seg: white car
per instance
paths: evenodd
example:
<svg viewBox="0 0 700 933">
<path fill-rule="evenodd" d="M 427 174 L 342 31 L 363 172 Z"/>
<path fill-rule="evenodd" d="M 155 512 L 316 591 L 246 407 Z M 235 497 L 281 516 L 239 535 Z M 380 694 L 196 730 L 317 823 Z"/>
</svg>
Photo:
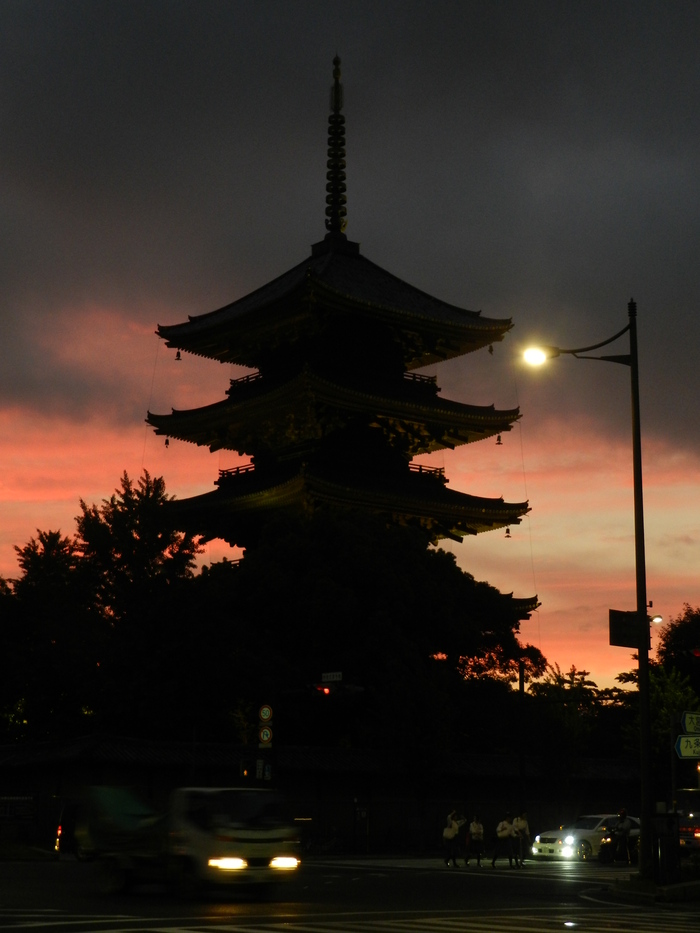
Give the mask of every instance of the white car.
<svg viewBox="0 0 700 933">
<path fill-rule="evenodd" d="M 576 859 L 587 860 L 598 857 L 601 853 L 601 844 L 605 843 L 602 850 L 612 852 L 612 842 L 615 828 L 620 819 L 618 814 L 602 814 L 582 815 L 571 825 L 538 834 L 535 838 L 531 850 L 534 857 L 574 860 Z M 630 839 L 636 839 L 639 835 L 639 818 L 629 817 L 631 826 Z"/>
</svg>

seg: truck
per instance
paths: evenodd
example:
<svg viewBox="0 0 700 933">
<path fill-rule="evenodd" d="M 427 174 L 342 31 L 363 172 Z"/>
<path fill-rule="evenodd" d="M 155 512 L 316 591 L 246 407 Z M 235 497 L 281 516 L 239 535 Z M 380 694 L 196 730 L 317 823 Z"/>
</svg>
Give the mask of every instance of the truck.
<svg viewBox="0 0 700 933">
<path fill-rule="evenodd" d="M 162 811 L 152 808 L 127 788 L 98 786 L 87 789 L 75 835 L 81 850 L 96 861 L 100 888 L 103 893 L 119 893 L 134 884 L 163 883 L 179 896 L 190 896 L 207 886 L 271 886 L 292 881 L 300 868 L 300 839 L 293 820 L 287 815 L 282 797 L 273 789 L 253 787 L 183 787 L 172 791 L 167 807 Z"/>
</svg>

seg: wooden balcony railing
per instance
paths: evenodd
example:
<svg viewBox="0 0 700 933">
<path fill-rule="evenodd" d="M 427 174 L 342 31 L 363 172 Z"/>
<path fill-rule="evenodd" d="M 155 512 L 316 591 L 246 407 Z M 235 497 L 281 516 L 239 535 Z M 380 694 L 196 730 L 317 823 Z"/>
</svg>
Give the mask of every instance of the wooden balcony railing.
<svg viewBox="0 0 700 933">
<path fill-rule="evenodd" d="M 433 387 L 437 390 L 437 375 L 428 375 L 410 372 L 404 372 L 404 378 L 405 380 L 424 385 Z"/>
<path fill-rule="evenodd" d="M 244 386 L 260 380 L 262 377 L 261 372 L 257 371 L 235 379 L 231 379 L 230 382 L 229 392 L 236 389 L 235 388 Z"/>
<path fill-rule="evenodd" d="M 409 463 L 409 471 L 434 476 L 437 478 L 443 478 L 445 475 L 445 467 L 430 467 L 420 464 Z"/>
<path fill-rule="evenodd" d="M 248 463 L 232 468 L 219 470 L 219 481 L 229 479 L 235 476 L 254 471 L 255 467 L 253 463 Z"/>
</svg>

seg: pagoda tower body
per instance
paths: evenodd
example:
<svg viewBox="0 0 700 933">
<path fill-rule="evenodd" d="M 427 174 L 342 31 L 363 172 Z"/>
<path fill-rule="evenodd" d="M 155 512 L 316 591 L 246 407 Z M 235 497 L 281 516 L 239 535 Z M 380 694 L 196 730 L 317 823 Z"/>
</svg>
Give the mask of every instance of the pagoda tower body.
<svg viewBox="0 0 700 933">
<path fill-rule="evenodd" d="M 325 238 L 311 247 L 311 256 L 261 288 L 214 312 L 192 317 L 185 323 L 159 326 L 157 332 L 172 349 L 251 369 L 250 375 L 232 381 L 223 401 L 203 407 L 146 417 L 158 434 L 218 450 L 227 448 L 251 459 L 248 465 L 221 472 L 212 492 L 168 503 L 173 523 L 180 529 L 245 548 L 254 545 L 264 524 L 279 515 L 305 516 L 322 509 L 358 510 L 383 517 L 389 522 L 419 527 L 431 543 L 518 524 L 529 506 L 449 490 L 444 471 L 411 463 L 415 456 L 470 443 L 507 432 L 520 416 L 518 409 L 503 410 L 442 399 L 435 378 L 413 372 L 423 367 L 488 347 L 503 339 L 512 326 L 511 319 L 493 320 L 427 295 L 369 261 L 345 235 L 345 135 L 339 60 L 335 60 L 330 113 Z"/>
</svg>

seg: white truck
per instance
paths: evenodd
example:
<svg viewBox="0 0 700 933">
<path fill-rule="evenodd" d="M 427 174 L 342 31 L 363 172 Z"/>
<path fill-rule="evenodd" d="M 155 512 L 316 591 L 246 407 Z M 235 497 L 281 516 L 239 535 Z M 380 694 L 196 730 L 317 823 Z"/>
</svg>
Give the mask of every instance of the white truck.
<svg viewBox="0 0 700 933">
<path fill-rule="evenodd" d="M 94 787 L 89 790 L 81 826 L 75 830 L 83 849 L 92 853 L 97 863 L 101 891 L 114 894 L 133 884 L 159 882 L 166 883 L 174 893 L 188 897 L 205 886 L 248 885 L 270 885 L 292 881 L 298 874 L 300 841 L 295 824 L 285 813 L 283 799 L 272 789 L 242 787 L 221 788 L 187 787 L 173 791 L 166 812 L 160 813 L 147 807 L 123 788 Z"/>
</svg>

